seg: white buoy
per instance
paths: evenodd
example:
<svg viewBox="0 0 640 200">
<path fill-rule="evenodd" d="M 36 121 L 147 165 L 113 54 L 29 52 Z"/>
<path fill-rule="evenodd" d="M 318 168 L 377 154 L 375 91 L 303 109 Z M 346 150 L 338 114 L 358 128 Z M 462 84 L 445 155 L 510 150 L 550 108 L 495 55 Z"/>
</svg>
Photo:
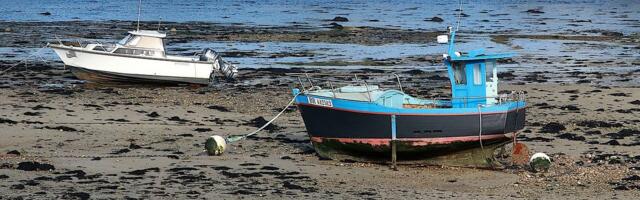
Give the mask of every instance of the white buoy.
<svg viewBox="0 0 640 200">
<path fill-rule="evenodd" d="M 550 168 L 551 164 L 551 160 L 549 156 L 544 153 L 536 153 L 532 156 L 531 157 L 529 163 L 531 168 L 534 172 L 545 171 L 545 172 Z"/>
<path fill-rule="evenodd" d="M 217 156 L 222 154 L 226 148 L 226 140 L 221 136 L 217 135 L 213 135 L 206 140 L 205 145 L 205 149 L 209 155 L 213 156 Z"/>
</svg>

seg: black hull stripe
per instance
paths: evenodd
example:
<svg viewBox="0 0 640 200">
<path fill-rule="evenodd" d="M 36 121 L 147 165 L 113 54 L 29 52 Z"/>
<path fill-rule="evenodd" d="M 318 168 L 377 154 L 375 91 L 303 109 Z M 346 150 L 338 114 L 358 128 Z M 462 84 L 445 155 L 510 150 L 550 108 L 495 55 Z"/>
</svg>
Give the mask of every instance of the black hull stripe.
<svg viewBox="0 0 640 200">
<path fill-rule="evenodd" d="M 298 105 L 308 133 L 312 137 L 339 138 L 391 138 L 391 116 L 387 115 L 352 112 L 321 107 Z M 453 137 L 478 136 L 480 133 L 480 126 L 479 115 L 437 116 L 430 115 L 420 116 L 407 116 L 401 115 L 396 117 L 396 138 L 430 138 Z M 507 113 L 482 115 L 482 135 L 502 134 L 514 132 L 524 128 L 525 114 L 525 109 L 518 109 Z"/>
</svg>

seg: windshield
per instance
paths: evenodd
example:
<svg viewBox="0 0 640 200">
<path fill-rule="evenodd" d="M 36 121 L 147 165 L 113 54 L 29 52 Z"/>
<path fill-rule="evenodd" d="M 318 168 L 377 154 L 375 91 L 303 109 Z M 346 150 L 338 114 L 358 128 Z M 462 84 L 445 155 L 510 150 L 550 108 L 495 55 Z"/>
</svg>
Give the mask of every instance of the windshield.
<svg viewBox="0 0 640 200">
<path fill-rule="evenodd" d="M 118 42 L 118 44 L 123 45 L 125 45 L 127 41 L 131 38 L 131 35 L 127 35 L 127 36 Z"/>
</svg>

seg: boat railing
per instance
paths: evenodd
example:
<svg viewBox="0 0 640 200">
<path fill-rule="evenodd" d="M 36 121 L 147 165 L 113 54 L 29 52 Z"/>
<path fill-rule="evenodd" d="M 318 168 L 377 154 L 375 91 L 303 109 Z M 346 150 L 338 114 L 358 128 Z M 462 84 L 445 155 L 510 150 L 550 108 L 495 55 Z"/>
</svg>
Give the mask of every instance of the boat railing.
<svg viewBox="0 0 640 200">
<path fill-rule="evenodd" d="M 62 41 L 57 35 L 54 35 L 58 44 L 65 46 L 76 46 L 77 43 L 77 47 L 85 48 L 90 44 L 97 44 L 96 47 L 100 47 L 105 51 L 109 52 L 110 51 L 105 48 L 107 47 L 111 47 L 110 45 L 106 45 L 99 41 L 99 40 L 84 38 L 81 37 L 65 36 L 69 38 L 69 40 Z"/>
<path fill-rule="evenodd" d="M 336 90 L 336 85 L 346 85 L 359 84 L 365 87 L 367 95 L 369 101 L 373 101 L 371 94 L 371 89 L 368 82 L 364 79 L 362 79 L 363 77 L 380 76 L 391 76 L 388 74 L 375 74 L 357 73 L 345 75 L 334 74 L 318 73 L 287 73 L 286 75 L 294 76 L 297 77 L 298 83 L 302 87 L 303 91 L 310 91 L 314 90 L 321 89 L 320 87 L 315 87 L 319 84 L 314 84 L 314 81 L 322 82 L 329 86 L 335 99 L 336 95 L 335 92 Z M 399 91 L 404 92 L 401 81 L 400 80 L 400 76 L 394 73 L 390 75 L 395 77 L 397 87 Z M 326 76 L 346 78 L 352 78 L 352 80 L 323 78 L 313 77 L 311 76 Z M 309 84 L 305 84 L 306 81 Z M 305 81 L 302 80 L 305 79 Z"/>
<path fill-rule="evenodd" d="M 323 73 L 287 73 L 286 75 L 297 77 L 297 81 L 303 91 L 312 91 L 322 89 L 317 82 L 321 82 L 328 86 L 334 98 L 336 98 L 337 85 L 351 85 L 358 84 L 365 87 L 368 101 L 370 102 L 374 100 L 371 95 L 371 92 L 376 90 L 371 90 L 370 83 L 361 77 L 382 76 L 393 76 L 395 80 L 395 84 L 399 91 L 404 92 L 401 80 L 399 75 L 394 73 L 390 74 L 371 74 L 361 73 L 340 75 Z M 492 104 L 500 104 L 517 101 L 525 101 L 526 97 L 525 93 L 522 91 L 511 91 L 510 93 L 497 95 L 498 96 L 477 96 L 459 97 L 455 98 L 451 97 L 437 97 L 425 98 L 431 100 L 430 102 L 434 104 L 447 102 L 451 103 L 455 102 L 463 102 L 465 108 L 472 104 L 476 105 L 480 100 L 490 99 L 494 99 L 497 101 Z M 330 76 L 328 77 L 312 77 L 314 76 Z M 337 79 L 339 78 L 351 78 L 349 79 Z"/>
</svg>

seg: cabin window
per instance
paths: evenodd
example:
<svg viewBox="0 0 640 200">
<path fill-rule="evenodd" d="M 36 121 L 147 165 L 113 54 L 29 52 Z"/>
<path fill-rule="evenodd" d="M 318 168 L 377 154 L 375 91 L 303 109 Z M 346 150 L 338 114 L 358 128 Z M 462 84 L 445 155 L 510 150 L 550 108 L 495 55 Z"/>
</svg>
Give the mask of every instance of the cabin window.
<svg viewBox="0 0 640 200">
<path fill-rule="evenodd" d="M 97 46 L 95 47 L 91 50 L 98 51 L 106 51 L 105 47 L 103 46 Z"/>
<path fill-rule="evenodd" d="M 480 63 L 476 64 L 474 64 L 473 67 L 474 80 L 473 81 L 475 85 L 482 85 L 482 79 L 481 81 L 482 76 Z"/>
<path fill-rule="evenodd" d="M 120 54 L 137 55 L 154 55 L 154 51 L 146 50 L 135 49 L 123 48 L 119 48 L 115 50 L 114 53 Z"/>
<path fill-rule="evenodd" d="M 454 73 L 454 75 L 455 83 L 459 85 L 465 85 L 466 83 L 466 76 L 465 67 L 464 63 L 458 62 L 454 62 L 452 66 Z"/>
<path fill-rule="evenodd" d="M 492 82 L 494 81 L 493 76 L 494 78 L 493 73 L 495 66 L 495 61 L 486 61 L 485 65 L 486 75 L 486 80 L 490 82 Z"/>
</svg>

